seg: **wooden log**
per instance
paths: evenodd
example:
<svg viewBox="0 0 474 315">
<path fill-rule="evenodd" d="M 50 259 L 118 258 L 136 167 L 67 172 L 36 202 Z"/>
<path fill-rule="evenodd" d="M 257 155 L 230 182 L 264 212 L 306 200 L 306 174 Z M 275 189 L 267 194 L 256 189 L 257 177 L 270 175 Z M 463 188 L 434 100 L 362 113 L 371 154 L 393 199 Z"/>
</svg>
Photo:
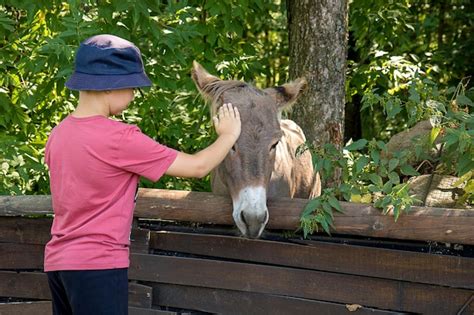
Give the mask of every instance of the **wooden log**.
<svg viewBox="0 0 474 315">
<path fill-rule="evenodd" d="M 306 314 L 310 315 L 317 314 L 353 314 L 350 310 L 351 305 L 340 304 L 292 297 L 248 292 L 225 290 L 211 288 L 195 287 L 165 284 L 157 284 L 153 286 L 154 290 L 153 299 L 158 305 L 202 311 L 217 314 L 235 315 L 239 314 L 252 315 L 265 314 L 280 315 L 295 314 L 302 315 Z M 356 314 L 361 315 L 384 315 L 407 314 L 405 313 L 381 310 L 353 305 L 357 310 Z"/>
<path fill-rule="evenodd" d="M 222 289 L 297 297 L 338 303 L 355 304 L 381 309 L 428 314 L 454 314 L 469 300 L 474 291 L 400 281 L 316 271 L 290 268 L 201 259 L 139 254 L 133 254 L 129 271 L 129 278 L 134 280 Z M 468 313 L 474 311 L 474 302 L 465 309 Z"/>
<path fill-rule="evenodd" d="M 425 207 L 413 207 L 410 213 L 401 215 L 396 223 L 392 215 L 382 215 L 380 211 L 366 204 L 360 204 L 341 202 L 345 214 L 336 214 L 334 222 L 337 233 L 375 237 L 445 242 L 449 243 L 474 244 L 474 211 L 470 210 L 431 208 Z M 140 189 L 138 202 L 135 212 L 135 217 L 179 221 L 188 221 L 202 223 L 233 225 L 231 214 L 232 204 L 230 198 L 209 193 L 150 189 Z M 299 228 L 300 213 L 308 201 L 304 199 L 277 198 L 268 200 L 270 218 L 267 228 L 293 230 Z M 12 216 L 51 213 L 50 201 L 48 196 L 0 196 L 0 216 Z"/>
<path fill-rule="evenodd" d="M 149 249 L 150 231 L 147 229 L 136 228 L 132 228 L 131 234 L 130 237 L 130 252 L 139 253 L 148 253 Z"/>
<path fill-rule="evenodd" d="M 49 241 L 51 237 L 50 233 L 52 221 L 52 218 L 38 218 L 16 217 L 0 217 L 0 243 L 33 244 L 44 245 Z M 132 228 L 130 239 L 130 251 L 140 253 L 148 253 L 149 243 L 149 235 L 150 231 L 146 229 L 136 228 Z M 17 251 L 22 252 L 20 244 Z M 1 256 L 0 258 L 0 264 L 2 261 Z"/>
<path fill-rule="evenodd" d="M 0 196 L 0 216 L 11 216 L 34 215 L 48 215 L 52 214 L 52 210 L 51 195 L 21 195 L 19 196 Z"/>
<path fill-rule="evenodd" d="M 40 245 L 5 243 L 0 243 L 0 269 L 43 269 L 44 251 L 44 246 Z"/>
<path fill-rule="evenodd" d="M 467 244 L 474 244 L 474 211 L 468 210 L 413 207 L 410 213 L 401 215 L 396 223 L 392 215 L 384 215 L 378 210 L 366 204 L 361 204 L 341 202 L 345 214 L 335 214 L 334 222 L 337 233 L 346 234 L 388 238 L 448 242 Z M 232 215 L 232 203 L 230 198 L 209 193 L 146 189 L 140 189 L 135 216 L 146 218 L 159 218 L 164 220 L 187 221 L 220 224 L 233 224 Z M 281 229 L 294 230 L 299 227 L 300 213 L 308 201 L 304 199 L 277 198 L 268 200 L 268 205 L 270 216 L 267 229 Z"/>
<path fill-rule="evenodd" d="M 314 241 L 307 245 L 301 245 L 288 243 L 248 239 L 235 237 L 172 232 L 151 232 L 150 248 L 155 249 L 187 253 L 198 255 L 285 266 L 350 274 L 447 286 L 470 289 L 474 289 L 474 259 L 454 256 L 429 254 L 376 248 Z"/>
<path fill-rule="evenodd" d="M 0 315 L 9 315 L 13 314 L 18 315 L 29 315 L 33 314 L 38 315 L 48 315 L 52 314 L 52 305 L 50 301 L 33 301 L 31 302 L 22 302 L 4 303 L 0 303 Z"/>
<path fill-rule="evenodd" d="M 0 242 L 20 243 L 29 244 L 34 244 L 43 245 L 51 239 L 50 232 L 52 222 L 52 218 L 39 218 L 9 217 L 0 217 Z"/>
<path fill-rule="evenodd" d="M 132 282 L 129 282 L 129 290 L 128 294 L 129 306 L 137 307 L 142 308 L 151 308 L 152 304 L 152 287 Z"/>
<path fill-rule="evenodd" d="M 47 300 L 51 300 L 51 297 L 46 273 L 36 272 L 20 272 L 20 273 L 9 271 L 0 271 L 0 296 L 7 297 L 26 298 Z"/>
</svg>

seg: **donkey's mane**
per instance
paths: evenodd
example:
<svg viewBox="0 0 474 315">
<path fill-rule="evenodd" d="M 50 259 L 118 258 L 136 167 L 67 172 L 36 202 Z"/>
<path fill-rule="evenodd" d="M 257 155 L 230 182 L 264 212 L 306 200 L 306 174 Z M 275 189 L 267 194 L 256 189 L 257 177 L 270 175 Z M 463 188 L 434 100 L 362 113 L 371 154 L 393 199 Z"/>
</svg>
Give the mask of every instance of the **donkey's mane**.
<svg viewBox="0 0 474 315">
<path fill-rule="evenodd" d="M 211 101 L 211 113 L 214 117 L 219 106 L 222 105 L 222 101 L 221 97 L 223 93 L 235 88 L 241 88 L 243 93 L 261 94 L 262 92 L 248 83 L 242 81 L 232 80 L 215 80 L 205 85 L 202 89 L 202 94 L 207 96 L 208 100 Z"/>
</svg>

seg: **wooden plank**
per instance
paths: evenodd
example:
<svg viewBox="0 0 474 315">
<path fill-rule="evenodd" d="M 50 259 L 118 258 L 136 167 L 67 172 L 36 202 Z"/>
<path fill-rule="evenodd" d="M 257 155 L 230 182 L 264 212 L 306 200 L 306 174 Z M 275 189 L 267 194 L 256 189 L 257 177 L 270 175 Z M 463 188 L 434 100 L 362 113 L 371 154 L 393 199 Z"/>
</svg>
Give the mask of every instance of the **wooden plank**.
<svg viewBox="0 0 474 315">
<path fill-rule="evenodd" d="M 164 284 L 157 284 L 153 286 L 154 290 L 153 299 L 158 305 L 202 311 L 211 313 L 232 315 L 243 314 L 247 315 L 258 314 L 286 315 L 288 314 L 311 315 L 315 314 L 322 315 L 345 314 L 353 314 L 345 304 L 340 304 L 283 296 L 217 289 Z M 361 315 L 367 314 L 378 315 L 384 315 L 407 314 L 404 313 L 380 310 L 359 306 L 357 310 L 356 314 Z"/>
<path fill-rule="evenodd" d="M 0 296 L 7 297 L 34 299 L 41 299 L 50 300 L 51 297 L 46 273 L 34 272 L 28 272 L 0 271 Z M 142 309 L 145 308 L 151 308 L 152 304 L 152 287 L 135 283 L 129 283 L 129 305 L 135 307 Z"/>
<path fill-rule="evenodd" d="M 52 303 L 49 301 L 35 301 L 33 302 L 5 303 L 0 303 L 0 315 L 29 315 L 33 314 L 38 315 L 48 315 L 52 314 Z M 129 315 L 177 315 L 177 312 L 172 312 L 152 309 L 148 309 L 136 307 L 128 307 Z"/>
<path fill-rule="evenodd" d="M 152 287 L 132 282 L 129 282 L 129 292 L 128 294 L 129 306 L 137 307 L 142 308 L 151 308 L 152 304 Z"/>
<path fill-rule="evenodd" d="M 52 222 L 52 218 L 37 218 L 15 217 L 0 217 L 0 243 L 35 244 L 44 245 L 51 239 L 50 231 Z M 148 253 L 149 241 L 149 229 L 133 228 L 131 232 L 131 252 Z"/>
<path fill-rule="evenodd" d="M 130 248 L 130 252 L 139 253 L 147 253 L 149 252 L 150 230 L 146 229 L 136 228 L 132 228 L 130 239 L 131 243 Z"/>
<path fill-rule="evenodd" d="M 33 272 L 23 272 L 19 273 L 10 271 L 0 271 L 0 296 L 9 297 L 24 298 L 39 299 L 50 300 L 51 298 L 47 277 L 45 273 Z"/>
<path fill-rule="evenodd" d="M 11 217 L 0 217 L 0 242 L 18 243 L 35 244 L 44 244 L 50 240 L 50 231 L 52 222 L 52 218 L 33 218 Z"/>
<path fill-rule="evenodd" d="M 377 237 L 462 243 L 467 244 L 474 244 L 474 212 L 470 210 L 431 208 L 425 207 L 413 207 L 410 213 L 402 215 L 396 223 L 392 215 L 382 215 L 380 211 L 367 204 L 361 204 L 341 202 L 345 214 L 335 214 L 334 224 L 337 233 Z M 232 203 L 230 198 L 209 193 L 148 189 L 140 189 L 135 216 L 146 218 L 158 218 L 167 220 L 188 221 L 203 223 L 226 224 L 234 224 L 231 216 L 232 208 Z M 268 200 L 268 205 L 270 216 L 267 228 L 293 230 L 299 227 L 300 213 L 308 201 L 304 199 L 277 198 Z"/>
<path fill-rule="evenodd" d="M 0 315 L 13 315 L 11 314 L 20 315 L 29 315 L 33 314 L 38 315 L 48 315 L 52 314 L 52 305 L 50 301 L 35 301 L 33 302 L 26 302 L 4 303 L 0 303 Z"/>
<path fill-rule="evenodd" d="M 357 304 L 375 308 L 432 314 L 453 314 L 462 307 L 474 292 L 473 290 L 455 289 L 429 285 L 367 277 L 299 269 L 222 261 L 153 255 L 133 254 L 129 271 L 129 278 L 135 280 L 223 289 L 270 294 L 282 295 L 340 303 Z M 474 305 L 470 305 L 467 310 L 474 311 Z"/>
<path fill-rule="evenodd" d="M 6 243 L 0 243 L 0 253 L 2 253 L 0 256 L 0 269 L 43 269 L 44 247 L 43 245 L 22 244 Z"/>
<path fill-rule="evenodd" d="M 131 315 L 173 315 L 184 314 L 180 312 L 180 313 L 168 311 L 161 310 L 155 309 L 149 309 L 133 307 L 129 307 L 128 310 L 128 314 Z"/>
<path fill-rule="evenodd" d="M 171 232 L 151 232 L 150 247 L 154 249 L 187 253 L 215 257 L 310 269 L 407 281 L 441 285 L 461 288 L 474 289 L 474 258 L 470 258 L 395 250 L 312 241 L 309 245 L 301 245 L 272 241 L 254 240 L 237 237 Z"/>
<path fill-rule="evenodd" d="M 34 215 L 48 215 L 52 214 L 52 210 L 51 195 L 21 195 L 19 196 L 0 196 L 0 216 L 11 216 Z"/>
<path fill-rule="evenodd" d="M 413 207 L 410 213 L 402 215 L 396 223 L 391 215 L 382 215 L 380 211 L 366 204 L 360 204 L 341 202 L 345 214 L 336 214 L 334 222 L 337 233 L 375 237 L 403 239 L 426 240 L 453 243 L 470 244 L 474 245 L 474 211 L 470 210 L 433 208 L 425 207 Z M 232 204 L 230 198 L 209 193 L 150 189 L 140 189 L 135 215 L 136 217 L 151 218 L 180 221 L 233 225 L 231 214 Z M 301 199 L 278 198 L 268 200 L 270 218 L 267 228 L 293 230 L 299 227 L 299 218 L 301 211 L 309 200 Z M 0 196 L 0 216 L 15 216 L 33 214 L 44 214 L 51 213 L 50 196 Z"/>
</svg>

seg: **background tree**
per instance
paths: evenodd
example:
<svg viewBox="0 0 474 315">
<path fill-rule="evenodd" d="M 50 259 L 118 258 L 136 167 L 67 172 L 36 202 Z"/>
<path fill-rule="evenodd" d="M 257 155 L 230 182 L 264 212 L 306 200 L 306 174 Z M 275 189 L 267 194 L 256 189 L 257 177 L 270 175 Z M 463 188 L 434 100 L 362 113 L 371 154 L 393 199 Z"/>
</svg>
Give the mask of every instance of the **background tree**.
<svg viewBox="0 0 474 315">
<path fill-rule="evenodd" d="M 290 78 L 305 77 L 309 83 L 306 91 L 299 99 L 298 104 L 294 106 L 290 116 L 301 126 L 305 133 L 307 140 L 317 147 L 321 146 L 326 143 L 332 143 L 338 148 L 343 147 L 345 79 L 347 43 L 348 21 L 347 0 L 327 1 L 312 1 L 297 0 L 287 1 L 288 15 L 289 48 L 290 64 Z M 333 186 L 338 182 L 337 176 L 326 184 Z"/>
</svg>

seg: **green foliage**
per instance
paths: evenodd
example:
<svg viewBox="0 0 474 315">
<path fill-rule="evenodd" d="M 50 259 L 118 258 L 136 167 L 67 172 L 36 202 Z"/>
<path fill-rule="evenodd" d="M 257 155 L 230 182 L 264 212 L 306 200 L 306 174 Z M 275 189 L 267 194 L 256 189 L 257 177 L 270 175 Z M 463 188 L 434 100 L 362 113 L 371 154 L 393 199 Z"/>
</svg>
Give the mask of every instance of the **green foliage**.
<svg viewBox="0 0 474 315">
<path fill-rule="evenodd" d="M 336 211 L 343 212 L 343 211 L 339 202 L 334 196 L 334 188 L 327 188 L 320 197 L 310 200 L 303 210 L 300 221 L 300 226 L 303 231 L 305 237 L 319 231 L 320 226 L 326 233 L 330 234 L 330 227 L 334 228 L 333 223 L 333 209 Z"/>
<path fill-rule="evenodd" d="M 305 234 L 317 231 L 317 226 L 323 226 L 321 222 L 332 222 L 332 214 L 323 211 L 322 203 L 331 196 L 345 201 L 372 203 L 386 213 L 393 213 L 396 220 L 402 212 L 408 210 L 415 200 L 409 194 L 406 180 L 423 172 L 454 175 L 462 178 L 455 184 L 465 192 L 458 201 L 459 205 L 472 204 L 473 196 L 474 143 L 473 108 L 474 90 L 469 87 L 469 78 L 474 72 L 474 40 L 472 36 L 474 12 L 473 1 L 458 0 L 442 1 L 415 0 L 393 1 L 375 0 L 371 1 L 350 1 L 349 12 L 349 42 L 346 93 L 346 141 L 350 141 L 342 153 L 328 145 L 318 148 L 310 148 L 314 156 L 314 165 L 324 178 L 329 178 L 335 172 L 340 173 L 342 184 L 333 190 L 323 190 L 323 195 L 305 209 L 301 222 Z M 388 152 L 386 144 L 393 135 L 411 127 L 421 120 L 430 120 L 434 126 L 428 138 L 417 140 L 409 150 L 398 152 Z M 434 156 L 429 152 L 435 148 L 443 154 Z M 418 165 L 412 165 L 413 160 L 423 161 Z M 362 129 L 352 128 L 359 125 Z"/>
<path fill-rule="evenodd" d="M 346 97 L 348 109 L 353 108 L 358 111 L 366 94 L 376 91 L 382 97 L 387 93 L 398 96 L 402 101 L 411 96 L 416 104 L 416 95 L 409 95 L 409 85 L 419 76 L 432 82 L 436 82 L 436 86 L 444 89 L 460 82 L 474 73 L 474 65 L 471 61 L 474 57 L 474 40 L 472 36 L 474 12 L 474 5 L 472 1 L 456 0 L 434 2 L 426 0 L 416 1 L 412 0 L 392 1 L 374 0 L 376 1 L 351 1 L 349 15 L 350 40 Z M 387 140 L 394 134 L 403 130 L 415 121 L 412 119 L 406 123 L 408 112 L 404 111 L 401 116 L 395 117 L 397 113 L 387 104 L 385 108 L 374 106 L 361 112 L 362 138 Z"/>
<path fill-rule="evenodd" d="M 72 111 L 78 95 L 64 88 L 64 83 L 73 70 L 74 53 L 80 42 L 90 36 L 101 33 L 109 33 L 131 40 L 141 49 L 146 69 L 155 86 L 142 98 L 137 98 L 132 106 L 118 119 L 137 124 L 144 133 L 169 146 L 190 153 L 200 150 L 214 140 L 207 107 L 199 96 L 189 74 L 193 59 L 197 60 L 212 72 L 226 79 L 232 78 L 255 82 L 259 86 L 279 85 L 287 80 L 288 68 L 284 6 L 278 1 L 263 0 L 253 1 L 242 0 L 212 1 L 201 0 L 177 1 L 132 1 L 128 0 L 86 1 L 19 1 L 5 0 L 0 6 L 0 138 L 2 174 L 0 189 L 1 194 L 13 194 L 50 193 L 43 158 L 44 146 L 51 129 Z M 209 181 L 188 180 L 165 177 L 157 183 L 142 181 L 142 186 L 179 189 L 209 190 Z"/>
<path fill-rule="evenodd" d="M 466 203 L 473 204 L 474 202 L 474 170 L 469 171 L 463 175 L 461 177 L 455 184 L 454 182 L 454 187 L 459 187 L 464 184 L 464 188 L 463 189 L 465 193 L 461 196 L 457 202 L 458 204 L 462 205 Z"/>
<path fill-rule="evenodd" d="M 311 148 L 315 170 L 321 174 L 323 179 L 332 177 L 335 171 L 340 172 L 342 184 L 335 188 L 324 189 L 321 196 L 314 199 L 309 202 L 302 214 L 301 223 L 305 236 L 318 230 L 319 225 L 329 234 L 327 226 L 332 224 L 333 220 L 332 209 L 342 212 L 338 199 L 353 202 L 362 202 L 369 203 L 374 202 L 374 206 L 382 209 L 383 213 L 393 213 L 396 220 L 403 211 L 408 211 L 415 200 L 409 196 L 407 184 L 402 182 L 400 175 L 419 175 L 408 163 L 408 151 L 397 152 L 392 158 L 386 158 L 387 152 L 386 144 L 382 141 L 373 140 L 369 142 L 364 139 L 354 142 L 350 143 L 340 151 L 333 144 L 326 144 L 321 148 Z"/>
<path fill-rule="evenodd" d="M 313 155 L 313 163 L 316 171 L 320 172 L 323 179 L 332 177 L 335 171 L 341 173 L 341 184 L 338 188 L 325 189 L 320 197 L 315 198 L 308 203 L 301 216 L 301 226 L 305 236 L 319 230 L 321 226 L 325 232 L 329 233 L 333 220 L 332 210 L 341 211 L 338 199 L 354 202 L 372 203 L 385 214 L 392 213 L 396 221 L 403 212 L 408 212 L 416 200 L 409 192 L 408 179 L 412 176 L 417 176 L 426 160 L 436 167 L 428 172 L 459 176 L 460 180 L 453 186 L 462 188 L 463 194 L 457 202 L 461 206 L 472 203 L 474 198 L 474 127 L 473 103 L 466 95 L 466 86 L 461 83 L 455 88 L 439 91 L 437 86 L 431 80 L 418 78 L 406 85 L 408 98 L 402 100 L 400 96 L 386 93 L 382 96 L 374 92 L 364 95 L 363 109 L 379 105 L 386 115 L 398 119 L 403 115 L 407 116 L 409 126 L 419 121 L 429 119 L 434 126 L 428 138 L 415 140 L 412 148 L 389 153 L 386 142 L 376 139 L 351 141 L 340 151 L 330 143 L 318 148 L 313 148 L 309 145 L 299 150 L 310 149 Z M 440 148 L 441 154 L 434 156 L 427 154 L 436 147 Z M 414 154 L 417 161 L 423 160 L 415 169 L 412 164 Z"/>
<path fill-rule="evenodd" d="M 407 118 L 407 125 L 411 126 L 421 120 L 430 120 L 433 126 L 429 139 L 417 147 L 414 151 L 418 158 L 437 142 L 442 145 L 442 153 L 439 159 L 434 159 L 426 155 L 422 157 L 436 163 L 440 161 L 438 172 L 444 174 L 452 174 L 458 176 L 462 176 L 474 168 L 474 127 L 473 102 L 466 95 L 469 91 L 474 97 L 474 89 L 467 91 L 467 84 L 460 82 L 456 88 L 452 87 L 440 92 L 437 85 L 430 80 L 417 77 L 413 81 L 406 85 L 408 97 L 404 99 L 400 96 L 386 93 L 382 96 L 374 92 L 367 93 L 363 99 L 363 109 L 379 105 L 390 118 L 391 114 L 396 119 Z"/>
</svg>

